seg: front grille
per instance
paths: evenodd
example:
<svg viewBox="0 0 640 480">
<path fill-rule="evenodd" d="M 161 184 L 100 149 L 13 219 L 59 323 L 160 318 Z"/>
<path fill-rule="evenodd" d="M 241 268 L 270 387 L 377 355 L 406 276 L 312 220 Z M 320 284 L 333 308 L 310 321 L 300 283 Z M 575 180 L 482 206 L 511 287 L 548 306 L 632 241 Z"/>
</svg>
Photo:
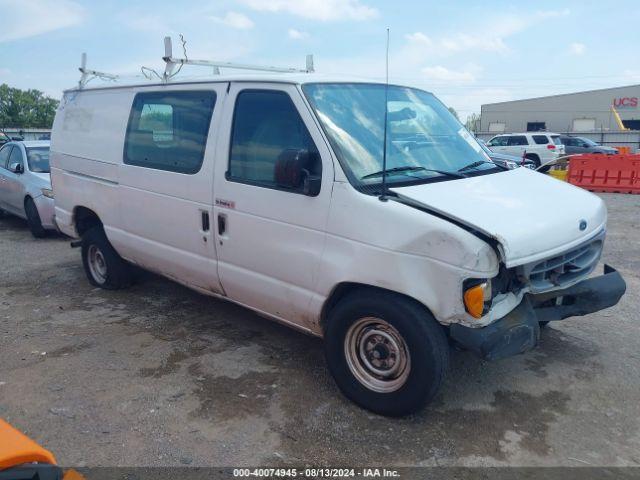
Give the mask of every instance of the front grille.
<svg viewBox="0 0 640 480">
<path fill-rule="evenodd" d="M 594 239 L 560 255 L 540 261 L 527 264 L 517 268 L 517 274 L 521 281 L 529 286 L 532 293 L 538 293 L 554 289 L 559 289 L 567 287 L 588 276 L 595 268 L 600 258 L 603 246 L 604 236 L 604 231 Z"/>
</svg>

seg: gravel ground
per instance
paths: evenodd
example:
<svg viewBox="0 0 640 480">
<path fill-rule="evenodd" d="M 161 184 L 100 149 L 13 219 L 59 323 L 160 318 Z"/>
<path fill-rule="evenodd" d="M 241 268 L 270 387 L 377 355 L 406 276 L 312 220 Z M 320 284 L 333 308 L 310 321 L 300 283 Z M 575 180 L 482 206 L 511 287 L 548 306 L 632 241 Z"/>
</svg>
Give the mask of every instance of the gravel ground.
<svg viewBox="0 0 640 480">
<path fill-rule="evenodd" d="M 627 293 L 616 307 L 593 315 L 554 323 L 545 331 L 539 348 L 524 355 L 488 364 L 465 352 L 453 352 L 450 374 L 435 402 L 418 415 L 390 420 L 361 410 L 341 396 L 325 368 L 321 342 L 263 319 L 245 309 L 198 294 L 162 278 L 146 273 L 130 290 L 111 292 L 92 288 L 85 279 L 78 250 L 70 249 L 68 240 L 58 236 L 34 241 L 21 219 L 0 218 L 0 416 L 54 452 L 61 464 L 77 466 L 228 466 L 292 464 L 302 465 L 512 465 L 615 466 L 640 465 L 640 224 L 640 195 L 602 195 L 609 207 L 609 230 L 603 260 L 620 269 L 628 284 Z"/>
</svg>

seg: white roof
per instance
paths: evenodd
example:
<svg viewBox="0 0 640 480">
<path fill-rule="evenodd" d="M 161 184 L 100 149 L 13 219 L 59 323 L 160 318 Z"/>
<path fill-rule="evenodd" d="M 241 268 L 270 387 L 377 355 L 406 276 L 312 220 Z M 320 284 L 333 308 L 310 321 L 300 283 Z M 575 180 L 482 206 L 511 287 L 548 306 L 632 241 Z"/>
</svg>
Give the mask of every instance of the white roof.
<svg viewBox="0 0 640 480">
<path fill-rule="evenodd" d="M 155 86 L 164 86 L 194 84 L 220 83 L 233 82 L 253 82 L 276 83 L 298 84 L 298 85 L 310 83 L 355 83 L 384 84 L 384 81 L 351 76 L 331 75 L 312 73 L 246 73 L 244 74 L 227 74 L 213 75 L 205 77 L 179 77 L 167 83 L 163 83 L 156 80 L 152 80 L 145 81 L 141 79 L 137 82 L 126 83 L 104 81 L 106 82 L 85 87 L 81 91 L 105 89 L 128 88 Z M 79 91 L 77 87 L 66 90 L 64 92 Z M 392 85 L 399 85 L 396 82 Z"/>
<path fill-rule="evenodd" d="M 527 132 L 519 132 L 503 133 L 497 134 L 494 136 L 501 136 L 522 135 L 559 135 L 558 133 L 546 131 L 531 131 Z"/>
</svg>

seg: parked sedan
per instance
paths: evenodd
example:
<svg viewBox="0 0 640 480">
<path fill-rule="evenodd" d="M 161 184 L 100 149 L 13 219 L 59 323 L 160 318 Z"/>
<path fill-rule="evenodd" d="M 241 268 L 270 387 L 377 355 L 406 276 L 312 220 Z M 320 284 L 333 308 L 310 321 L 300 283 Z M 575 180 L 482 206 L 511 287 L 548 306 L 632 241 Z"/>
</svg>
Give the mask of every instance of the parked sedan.
<svg viewBox="0 0 640 480">
<path fill-rule="evenodd" d="M 560 136 L 560 140 L 565 147 L 566 154 L 571 155 L 587 153 L 604 154 L 617 154 L 618 150 L 614 148 L 600 145 L 592 140 L 584 137 L 568 136 Z"/>
<path fill-rule="evenodd" d="M 51 187 L 49 161 L 49 151 L 50 141 L 12 141 L 5 144 L 0 150 L 0 210 L 26 219 L 33 235 L 38 238 L 45 236 L 48 230 L 55 230 L 53 192 Z"/>
</svg>

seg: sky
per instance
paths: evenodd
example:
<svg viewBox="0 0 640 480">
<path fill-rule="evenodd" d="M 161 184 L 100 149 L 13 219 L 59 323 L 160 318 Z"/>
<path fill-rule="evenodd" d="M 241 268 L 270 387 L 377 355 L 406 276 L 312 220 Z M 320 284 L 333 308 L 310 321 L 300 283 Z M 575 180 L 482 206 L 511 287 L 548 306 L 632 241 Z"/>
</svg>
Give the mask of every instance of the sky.
<svg viewBox="0 0 640 480">
<path fill-rule="evenodd" d="M 187 55 L 191 58 L 303 67 L 306 53 L 313 53 L 317 72 L 384 80 L 386 28 L 390 28 L 390 81 L 429 90 L 458 112 L 463 121 L 485 103 L 640 83 L 640 29 L 640 9 L 636 1 L 523 1 L 339 0 L 224 0 L 188 2 L 161 0 L 120 1 L 116 0 L 0 0 L 0 82 L 19 88 L 36 88 L 55 98 L 78 81 L 81 52 L 88 52 L 88 67 L 125 76 L 140 75 L 140 65 L 163 71 L 163 37 L 170 34 L 174 40 L 174 55 L 180 53 L 179 34 L 185 35 Z M 180 73 L 186 77 L 204 74 L 198 67 L 187 67 Z"/>
</svg>

